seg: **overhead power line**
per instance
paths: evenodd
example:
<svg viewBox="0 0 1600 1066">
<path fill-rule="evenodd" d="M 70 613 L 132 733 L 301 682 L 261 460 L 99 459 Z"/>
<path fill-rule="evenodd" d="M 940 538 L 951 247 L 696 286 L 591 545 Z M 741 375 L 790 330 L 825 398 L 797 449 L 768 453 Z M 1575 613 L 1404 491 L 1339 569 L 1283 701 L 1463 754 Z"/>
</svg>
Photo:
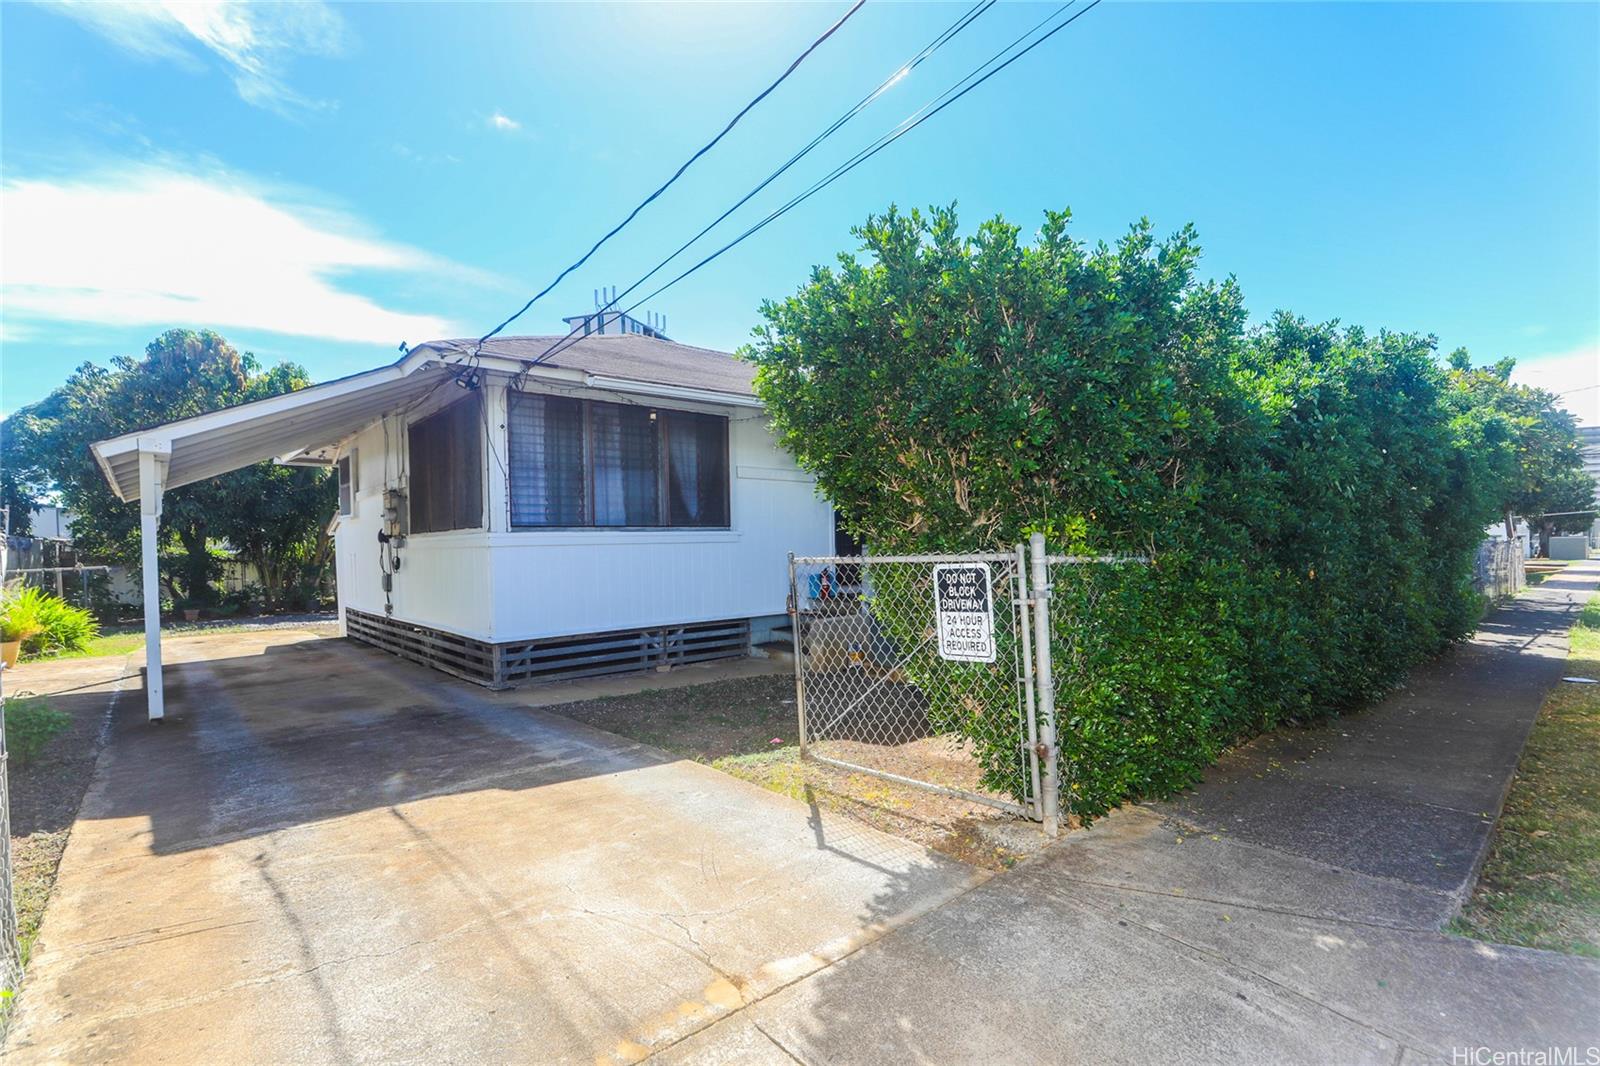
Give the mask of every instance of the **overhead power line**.
<svg viewBox="0 0 1600 1066">
<path fill-rule="evenodd" d="M 605 234 L 580 258 L 560 272 L 555 279 L 532 297 L 515 313 L 481 337 L 477 342 L 479 346 L 499 333 L 523 314 L 571 273 L 580 267 L 602 246 L 625 227 L 647 206 L 660 196 L 699 159 L 725 137 L 743 117 L 777 88 L 819 47 L 862 7 L 866 0 L 855 0 L 854 4 L 841 17 L 816 39 L 765 89 L 743 106 L 714 137 L 690 156 L 665 182 L 631 210 L 625 218 Z"/>
<path fill-rule="evenodd" d="M 914 70 L 918 66 L 996 4 L 999 0 L 979 0 L 915 54 L 895 68 L 875 88 L 827 125 L 796 152 L 729 207 L 620 293 L 614 295 L 598 309 L 597 314 L 604 314 L 661 270 L 788 170 Z M 569 337 L 579 332 L 576 327 Z"/>
<path fill-rule="evenodd" d="M 1018 50 L 1018 46 L 1075 5 L 1078 0 L 1068 0 L 987 60 L 915 111 L 900 123 L 750 227 L 664 284 L 628 306 L 622 313 L 627 314 L 696 272 L 874 156 L 1066 28 L 1099 5 L 1103 0 L 1094 0 Z M 527 364 L 528 368 L 538 365 L 571 345 L 580 327 L 568 333 Z M 622 296 L 639 286 L 637 281 Z"/>
</svg>

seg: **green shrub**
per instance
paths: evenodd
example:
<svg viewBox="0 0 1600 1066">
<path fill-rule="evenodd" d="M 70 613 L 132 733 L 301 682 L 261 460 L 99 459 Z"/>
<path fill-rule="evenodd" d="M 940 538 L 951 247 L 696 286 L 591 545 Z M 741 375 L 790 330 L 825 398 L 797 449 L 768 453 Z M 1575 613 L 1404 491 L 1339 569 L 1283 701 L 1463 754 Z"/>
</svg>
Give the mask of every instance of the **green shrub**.
<svg viewBox="0 0 1600 1066">
<path fill-rule="evenodd" d="M 1474 550 L 1498 508 L 1485 420 L 1424 337 L 1311 324 L 1284 313 L 1252 331 L 1236 284 L 1196 281 L 1197 245 L 1190 229 L 1159 243 L 1144 222 L 1114 245 L 1085 246 L 1067 237 L 1067 214 L 1052 212 L 1031 247 L 1001 219 L 962 236 L 952 209 L 906 215 L 893 211 L 858 230 L 871 260 L 843 256 L 788 299 L 764 304 L 765 323 L 746 354 L 779 438 L 876 553 L 1001 550 L 1042 531 L 1054 552 L 1149 556 L 1149 566 L 1057 568 L 1050 639 L 1056 666 L 1063 775 L 1073 811 L 1089 818 L 1129 799 L 1188 786 L 1227 744 L 1283 722 L 1339 712 L 1381 694 L 1418 661 L 1471 631 L 1477 612 L 1470 582 Z M 952 670 L 918 660 L 908 670 L 929 695 L 931 719 L 959 725 L 995 709 L 971 707 Z M 1014 734 L 975 735 L 987 785 L 1018 791 Z M 927 623 L 909 618 L 895 641 L 908 648 Z"/>
<path fill-rule="evenodd" d="M 20 697 L 6 700 L 4 707 L 4 726 L 7 751 L 17 765 L 25 765 L 35 760 L 52 739 L 70 726 L 70 715 L 56 709 L 40 697 Z"/>
<path fill-rule="evenodd" d="M 26 589 L 16 592 L 7 592 L 0 600 L 0 639 L 6 642 L 21 641 L 25 643 L 35 637 L 44 628 L 40 616 L 41 604 L 36 589 Z"/>
<path fill-rule="evenodd" d="M 264 601 L 263 589 L 258 584 L 246 584 L 222 594 L 217 606 L 217 613 L 227 617 L 260 614 Z"/>
<path fill-rule="evenodd" d="M 84 650 L 99 633 L 99 625 L 91 611 L 73 605 L 38 588 L 26 588 L 6 599 L 0 607 L 0 625 L 7 634 L 18 633 L 6 639 L 21 639 L 23 653 L 31 655 L 47 652 Z"/>
</svg>

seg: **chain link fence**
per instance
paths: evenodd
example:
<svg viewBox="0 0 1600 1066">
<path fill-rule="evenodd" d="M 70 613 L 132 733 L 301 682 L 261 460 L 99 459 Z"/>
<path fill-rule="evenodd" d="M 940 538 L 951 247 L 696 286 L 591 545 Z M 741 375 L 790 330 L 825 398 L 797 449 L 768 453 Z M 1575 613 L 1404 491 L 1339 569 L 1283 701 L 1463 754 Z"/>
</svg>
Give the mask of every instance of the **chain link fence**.
<svg viewBox="0 0 1600 1066">
<path fill-rule="evenodd" d="M 892 557 L 850 556 L 794 558 L 791 573 L 802 757 L 1034 817 L 1040 785 L 1030 747 L 1031 665 L 1022 552 Z"/>
<path fill-rule="evenodd" d="M 1059 743 L 1058 728 L 1074 729 L 1073 705 L 1102 699 L 1117 682 L 1121 653 L 1106 619 L 1117 615 L 1126 577 L 1147 560 L 1141 557 L 1047 555 L 1043 538 L 1001 553 L 792 558 L 791 593 L 802 758 L 999 808 L 1038 821 L 1053 835 L 1073 793 L 1072 743 Z"/>
<path fill-rule="evenodd" d="M 1481 543 L 1475 560 L 1474 585 L 1479 593 L 1495 600 L 1516 595 L 1526 584 L 1525 555 L 1521 539 L 1488 538 Z"/>
</svg>

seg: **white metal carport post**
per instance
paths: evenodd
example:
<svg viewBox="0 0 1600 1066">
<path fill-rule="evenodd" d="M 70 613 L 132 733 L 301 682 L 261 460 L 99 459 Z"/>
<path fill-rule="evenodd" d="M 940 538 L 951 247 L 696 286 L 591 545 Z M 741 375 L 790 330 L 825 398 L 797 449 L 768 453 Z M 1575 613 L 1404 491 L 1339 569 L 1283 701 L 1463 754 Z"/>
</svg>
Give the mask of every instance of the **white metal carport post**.
<svg viewBox="0 0 1600 1066">
<path fill-rule="evenodd" d="M 141 557 L 146 647 L 146 687 L 148 718 L 152 721 L 162 720 L 164 713 L 164 697 L 162 679 L 160 597 L 158 558 L 160 516 L 171 447 L 169 441 L 140 438 L 138 442 L 141 525 Z"/>
</svg>

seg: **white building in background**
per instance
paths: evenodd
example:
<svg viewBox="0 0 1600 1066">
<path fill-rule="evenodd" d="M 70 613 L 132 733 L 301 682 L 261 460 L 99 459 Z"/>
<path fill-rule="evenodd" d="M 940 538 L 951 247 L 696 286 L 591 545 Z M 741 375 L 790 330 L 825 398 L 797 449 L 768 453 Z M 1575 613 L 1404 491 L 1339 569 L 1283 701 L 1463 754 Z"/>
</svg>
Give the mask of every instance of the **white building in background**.
<svg viewBox="0 0 1600 1066">
<path fill-rule="evenodd" d="M 30 516 L 30 535 L 37 538 L 69 542 L 72 540 L 72 530 L 73 514 L 54 504 L 44 504 L 32 509 Z"/>
<path fill-rule="evenodd" d="M 1594 479 L 1596 487 L 1596 498 L 1592 505 L 1600 509 L 1600 425 L 1580 426 L 1578 431 L 1583 445 L 1584 471 Z M 1600 515 L 1597 515 L 1589 527 L 1589 545 L 1594 548 L 1600 548 Z"/>
<path fill-rule="evenodd" d="M 831 553 L 835 537 L 833 509 L 774 439 L 752 387 L 753 367 L 727 354 L 667 341 L 658 328 L 617 330 L 596 320 L 588 336 L 495 338 L 479 351 L 471 341 L 436 341 L 412 349 L 394 364 L 303 390 L 96 443 L 94 453 L 118 497 L 142 503 L 146 578 L 153 579 L 155 536 L 163 491 L 265 460 L 335 467 L 341 484 L 335 530 L 340 618 L 349 636 L 487 685 L 648 669 L 746 653 L 787 620 L 787 553 Z M 161 715 L 159 626 L 146 611 L 151 716 Z"/>
</svg>

